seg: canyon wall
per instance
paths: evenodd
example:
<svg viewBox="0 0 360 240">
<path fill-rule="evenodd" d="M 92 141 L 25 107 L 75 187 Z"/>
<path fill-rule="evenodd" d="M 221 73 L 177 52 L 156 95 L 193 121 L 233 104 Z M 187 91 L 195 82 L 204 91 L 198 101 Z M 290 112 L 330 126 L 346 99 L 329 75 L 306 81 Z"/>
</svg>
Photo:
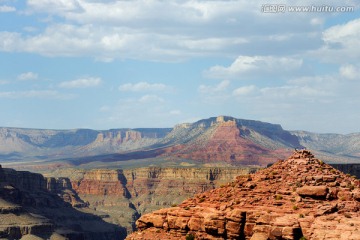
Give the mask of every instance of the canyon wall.
<svg viewBox="0 0 360 240">
<path fill-rule="evenodd" d="M 120 170 L 107 169 L 85 170 L 68 169 L 55 172 L 53 173 L 57 175 L 68 176 L 71 180 L 72 187 L 77 193 L 82 200 L 89 204 L 89 207 L 98 212 L 106 214 L 110 217 L 106 221 L 126 227 L 129 233 L 134 230 L 136 219 L 143 214 L 162 208 L 176 205 L 185 199 L 199 193 L 210 190 L 235 179 L 238 175 L 245 175 L 255 171 L 255 168 L 170 168 L 148 167 L 143 168 Z"/>
<path fill-rule="evenodd" d="M 68 239 L 121 240 L 127 235 L 124 227 L 106 222 L 106 216 L 98 213 L 88 208 L 88 204 L 81 200 L 77 194 L 71 187 L 71 181 L 67 178 L 62 178 L 44 177 L 40 174 L 4 168 L 0 167 L 0 238 L 9 239 L 19 239 L 25 236 L 29 239 L 55 239 L 63 240 Z"/>
</svg>

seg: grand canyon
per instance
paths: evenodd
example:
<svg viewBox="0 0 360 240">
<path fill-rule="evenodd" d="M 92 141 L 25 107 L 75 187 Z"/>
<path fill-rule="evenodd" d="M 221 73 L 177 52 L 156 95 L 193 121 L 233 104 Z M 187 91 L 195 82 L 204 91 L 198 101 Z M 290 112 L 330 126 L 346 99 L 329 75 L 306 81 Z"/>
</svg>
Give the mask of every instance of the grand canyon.
<svg viewBox="0 0 360 240">
<path fill-rule="evenodd" d="M 247 239 L 312 239 L 358 239 L 358 187 L 360 148 L 360 134 L 321 134 L 302 131 L 287 131 L 277 124 L 220 116 L 189 123 L 179 124 L 172 128 L 152 128 L 97 130 L 85 129 L 63 130 L 0 128 L 0 228 L 0 238 L 13 239 L 32 237 L 37 239 L 146 239 Z M 338 234 L 342 226 L 348 226 L 345 235 Z M 335 229 L 331 236 L 326 232 L 325 228 Z"/>
</svg>

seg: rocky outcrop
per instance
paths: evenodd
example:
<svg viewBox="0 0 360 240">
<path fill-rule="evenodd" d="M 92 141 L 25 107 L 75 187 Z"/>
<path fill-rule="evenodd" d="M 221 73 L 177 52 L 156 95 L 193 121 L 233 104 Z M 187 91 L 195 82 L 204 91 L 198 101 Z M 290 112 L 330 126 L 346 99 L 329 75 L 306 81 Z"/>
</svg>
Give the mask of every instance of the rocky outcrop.
<svg viewBox="0 0 360 240">
<path fill-rule="evenodd" d="M 68 239 L 72 240 L 79 239 L 97 239 L 101 240 L 124 239 L 126 232 L 123 227 L 105 222 L 101 215 L 86 207 L 87 205 L 82 201 L 71 187 L 70 179 L 64 178 L 46 178 L 39 174 L 27 172 L 20 172 L 10 169 L 5 169 L 0 167 L 0 238 L 5 239 L 24 239 L 21 237 L 32 239 Z"/>
<path fill-rule="evenodd" d="M 344 174 L 316 158 L 307 150 L 295 151 L 292 156 L 285 161 L 279 161 L 270 167 L 244 177 L 240 177 L 225 186 L 197 195 L 193 198 L 188 199 L 176 207 L 158 210 L 150 214 L 143 215 L 136 223 L 139 231 L 130 235 L 126 239 L 185 239 L 185 237 L 199 239 L 335 239 L 360 239 L 360 233 L 360 194 L 360 181 L 352 176 Z"/>
</svg>

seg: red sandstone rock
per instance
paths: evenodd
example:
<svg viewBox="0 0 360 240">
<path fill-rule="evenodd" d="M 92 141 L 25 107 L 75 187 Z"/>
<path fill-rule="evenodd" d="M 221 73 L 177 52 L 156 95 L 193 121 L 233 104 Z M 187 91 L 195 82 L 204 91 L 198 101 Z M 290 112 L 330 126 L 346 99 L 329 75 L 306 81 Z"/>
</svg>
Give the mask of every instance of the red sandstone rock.
<svg viewBox="0 0 360 240">
<path fill-rule="evenodd" d="M 360 222 L 359 181 L 336 170 L 314 157 L 308 150 L 295 151 L 287 161 L 279 161 L 272 166 L 246 177 L 238 177 L 237 180 L 223 187 L 206 192 L 186 200 L 176 208 L 170 208 L 142 216 L 137 222 L 138 232 L 131 234 L 127 239 L 145 239 L 138 236 L 146 236 L 149 232 L 154 239 L 185 239 L 186 234 L 191 234 L 197 239 L 249 239 L 253 240 L 270 239 L 298 239 L 303 236 L 307 239 L 360 239 Z"/>
<path fill-rule="evenodd" d="M 326 196 L 328 192 L 328 188 L 325 186 L 306 186 L 299 188 L 296 191 L 300 196 L 304 197 L 308 196 L 309 197 L 326 197 Z"/>
</svg>

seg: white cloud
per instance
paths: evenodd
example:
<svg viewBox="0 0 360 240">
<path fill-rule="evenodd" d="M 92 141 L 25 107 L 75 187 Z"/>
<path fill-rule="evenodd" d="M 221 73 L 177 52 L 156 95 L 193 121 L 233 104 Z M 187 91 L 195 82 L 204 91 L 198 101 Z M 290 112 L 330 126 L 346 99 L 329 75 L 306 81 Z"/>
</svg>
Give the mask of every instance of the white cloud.
<svg viewBox="0 0 360 240">
<path fill-rule="evenodd" d="M 0 7 L 0 13 L 12 12 L 16 11 L 16 8 L 11 6 L 3 5 L 1 6 Z"/>
<path fill-rule="evenodd" d="M 138 101 L 141 103 L 157 102 L 164 102 L 164 99 L 156 95 L 145 95 L 141 97 Z"/>
<path fill-rule="evenodd" d="M 316 51 L 314 51 L 315 56 L 326 61 L 331 62 L 336 62 L 343 63 L 345 59 L 348 63 L 352 61 L 357 62 L 360 57 L 360 50 L 358 47 L 360 44 L 360 18 L 359 18 L 340 25 L 336 25 L 329 28 L 324 31 L 322 35 L 322 38 L 325 43 L 323 47 Z M 346 59 L 343 57 L 346 56 Z"/>
<path fill-rule="evenodd" d="M 181 61 L 192 57 L 217 56 L 236 57 L 239 53 L 250 56 L 295 53 L 318 47 L 321 42 L 321 36 L 313 33 L 320 27 L 311 23 L 306 15 L 288 16 L 288 21 L 283 21 L 283 14 L 269 16 L 260 12 L 262 3 L 254 1 L 163 1 L 159 0 L 113 1 L 67 0 L 28 0 L 27 5 L 28 14 L 44 13 L 51 18 L 45 29 L 34 32 L 0 32 L 0 51 L 11 51 L 35 53 L 47 56 L 86 56 L 102 61 L 111 61 L 115 59 L 135 59 L 157 61 Z M 269 38 L 270 31 L 273 37 Z M 252 22 L 251 27 L 247 22 Z M 314 13 L 314 19 L 318 16 Z"/>
<path fill-rule="evenodd" d="M 0 85 L 4 85 L 10 83 L 8 81 L 4 80 L 0 80 Z"/>
<path fill-rule="evenodd" d="M 212 94 L 222 92 L 227 89 L 230 84 L 230 81 L 226 80 L 225 80 L 214 86 L 204 85 L 200 85 L 198 89 L 200 93 L 205 94 Z"/>
<path fill-rule="evenodd" d="M 355 66 L 350 64 L 345 64 L 347 65 L 342 65 L 340 68 L 340 72 L 341 76 L 345 77 L 345 78 L 353 80 L 354 79 L 360 79 L 360 70 L 359 66 Z"/>
<path fill-rule="evenodd" d="M 59 14 L 60 13 L 64 13 L 74 11 L 81 10 L 80 3 L 82 1 L 72 0 L 28 0 L 27 3 L 30 8 L 34 11 L 46 12 Z"/>
<path fill-rule="evenodd" d="M 324 19 L 323 18 L 315 17 L 316 18 L 312 18 L 310 21 L 311 24 L 314 25 L 323 25 L 324 23 Z"/>
<path fill-rule="evenodd" d="M 249 85 L 251 86 L 245 86 L 238 88 L 234 90 L 233 91 L 233 95 L 236 96 L 241 96 L 248 95 L 254 92 L 255 90 L 256 92 L 257 87 L 253 85 Z"/>
<path fill-rule="evenodd" d="M 17 76 L 19 77 L 16 77 L 20 80 L 34 80 L 38 79 L 38 75 L 37 73 L 29 72 L 25 72 L 27 73 L 23 73 Z"/>
<path fill-rule="evenodd" d="M 290 72 L 299 69 L 302 65 L 302 59 L 298 59 L 289 57 L 260 56 L 259 56 L 239 56 L 229 67 L 219 66 L 214 66 L 209 69 L 205 71 L 205 75 L 212 78 L 239 78 L 253 74 L 257 75 L 259 74 L 270 73 L 278 75 L 282 75 L 286 72 Z"/>
<path fill-rule="evenodd" d="M 59 87 L 66 88 L 82 88 L 95 87 L 100 85 L 102 81 L 100 78 L 81 78 L 83 79 L 78 79 L 76 80 L 63 82 L 59 84 Z"/>
<path fill-rule="evenodd" d="M 360 19 L 356 19 L 345 23 L 347 24 L 338 25 L 331 27 L 325 31 L 324 30 L 323 36 L 323 40 L 327 43 L 340 43 L 345 45 L 347 43 L 356 43 L 360 42 L 359 36 L 360 34 Z"/>
<path fill-rule="evenodd" d="M 122 91 L 142 92 L 145 91 L 162 91 L 166 89 L 167 87 L 165 84 L 157 83 L 140 82 L 135 84 L 129 83 L 127 83 L 119 86 L 119 90 Z"/>
</svg>

